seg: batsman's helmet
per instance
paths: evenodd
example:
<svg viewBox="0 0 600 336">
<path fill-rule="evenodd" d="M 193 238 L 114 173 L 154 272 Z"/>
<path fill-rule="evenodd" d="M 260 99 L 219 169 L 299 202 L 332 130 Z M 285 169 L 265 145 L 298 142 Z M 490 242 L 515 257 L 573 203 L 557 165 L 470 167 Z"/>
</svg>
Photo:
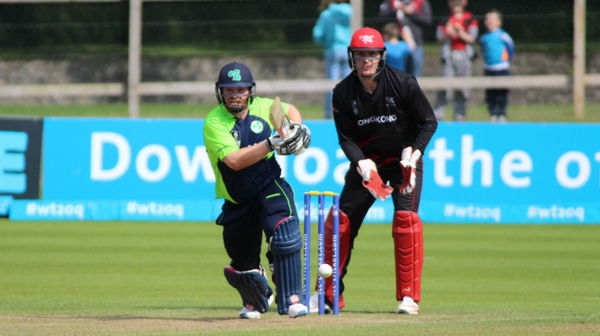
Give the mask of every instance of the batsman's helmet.
<svg viewBox="0 0 600 336">
<path fill-rule="evenodd" d="M 355 31 L 352 37 L 348 50 L 348 61 L 351 69 L 355 69 L 353 52 L 358 51 L 375 51 L 381 53 L 381 58 L 378 67 L 378 74 L 385 65 L 386 49 L 383 38 L 378 30 L 368 27 L 364 27 Z"/>
<path fill-rule="evenodd" d="M 223 105 L 232 113 L 238 113 L 246 109 L 247 103 L 242 106 L 232 107 L 226 105 L 223 93 L 221 88 L 231 88 L 246 87 L 250 89 L 248 104 L 250 104 L 254 96 L 256 85 L 254 81 L 253 76 L 249 68 L 245 64 L 237 62 L 233 62 L 223 66 L 220 71 L 217 81 L 215 83 L 215 91 L 218 102 Z"/>
</svg>

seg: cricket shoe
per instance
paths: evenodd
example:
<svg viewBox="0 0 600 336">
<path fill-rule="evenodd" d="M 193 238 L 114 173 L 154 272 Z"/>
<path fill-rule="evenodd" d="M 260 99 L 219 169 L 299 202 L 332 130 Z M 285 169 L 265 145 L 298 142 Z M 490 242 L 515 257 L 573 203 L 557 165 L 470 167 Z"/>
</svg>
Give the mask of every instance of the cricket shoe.
<svg viewBox="0 0 600 336">
<path fill-rule="evenodd" d="M 303 316 L 308 315 L 308 311 L 307 307 L 303 304 L 299 303 L 291 304 L 288 308 L 288 316 L 291 318 L 295 318 Z"/>
<path fill-rule="evenodd" d="M 310 296 L 310 305 L 309 303 L 310 309 L 310 313 L 318 313 L 319 311 L 318 304 L 319 300 L 317 291 Z M 332 309 L 330 305 L 325 302 L 324 310 L 326 314 L 332 313 Z"/>
<path fill-rule="evenodd" d="M 251 306 L 244 306 L 240 312 L 239 313 L 239 318 L 244 319 L 258 319 L 261 317 L 261 313 L 257 310 L 256 310 Z"/>
<path fill-rule="evenodd" d="M 404 296 L 402 300 L 399 304 L 396 310 L 396 312 L 400 314 L 417 315 L 419 311 L 419 306 L 412 298 L 408 296 Z"/>
<path fill-rule="evenodd" d="M 239 318 L 244 319 L 258 319 L 261 317 L 261 313 L 257 310 L 256 310 L 250 305 L 246 306 L 245 305 L 239 313 Z M 274 295 L 271 295 L 268 300 L 269 307 L 274 301 Z"/>
</svg>

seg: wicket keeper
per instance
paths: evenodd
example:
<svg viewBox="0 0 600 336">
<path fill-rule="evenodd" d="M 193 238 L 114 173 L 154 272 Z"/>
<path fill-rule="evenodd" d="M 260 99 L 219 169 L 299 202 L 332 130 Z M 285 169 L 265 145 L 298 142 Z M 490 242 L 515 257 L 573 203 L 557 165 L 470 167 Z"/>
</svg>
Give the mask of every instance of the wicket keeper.
<svg viewBox="0 0 600 336">
<path fill-rule="evenodd" d="M 223 240 L 226 251 L 231 260 L 230 264 L 224 268 L 224 275 L 229 284 L 238 290 L 243 305 L 238 317 L 245 319 L 257 319 L 270 308 L 273 292 L 269 285 L 265 269 L 259 264 L 263 231 L 270 249 L 266 254 L 275 285 L 278 313 L 292 318 L 307 315 L 307 308 L 302 301 L 302 275 L 300 254 L 302 242 L 292 188 L 281 176 L 281 169 L 274 157 L 274 151 L 281 155 L 301 154 L 310 144 L 310 131 L 302 123 L 301 114 L 294 105 L 282 103 L 281 106 L 292 123 L 285 138 L 278 134 L 273 135 L 269 115 L 274 100 L 255 96 L 256 85 L 250 69 L 242 63 L 235 62 L 222 66 L 215 84 L 216 96 L 219 103 L 206 117 L 203 131 L 204 141 L 216 178 L 216 197 L 225 199 L 221 213 L 215 222 L 223 227 Z"/>
<path fill-rule="evenodd" d="M 333 115 L 340 145 L 351 164 L 345 178 L 345 184 L 340 196 L 340 292 L 344 291 L 343 280 L 349 265 L 353 245 L 366 214 L 377 198 L 383 200 L 392 195 L 394 207 L 392 230 L 395 257 L 397 313 L 418 314 L 421 295 L 421 275 L 423 259 L 423 243 L 422 224 L 418 212 L 423 178 L 423 164 L 421 157 L 437 127 L 437 122 L 432 108 L 414 76 L 386 65 L 386 50 L 381 34 L 375 29 L 364 27 L 354 32 L 348 49 L 349 63 L 353 71 L 333 89 Z M 331 240 L 332 220 L 331 213 L 326 220 L 326 263 L 331 263 Z M 332 302 L 332 281 L 329 277 L 326 282 L 326 300 L 330 306 Z M 344 307 L 344 297 L 340 294 L 340 308 Z"/>
</svg>

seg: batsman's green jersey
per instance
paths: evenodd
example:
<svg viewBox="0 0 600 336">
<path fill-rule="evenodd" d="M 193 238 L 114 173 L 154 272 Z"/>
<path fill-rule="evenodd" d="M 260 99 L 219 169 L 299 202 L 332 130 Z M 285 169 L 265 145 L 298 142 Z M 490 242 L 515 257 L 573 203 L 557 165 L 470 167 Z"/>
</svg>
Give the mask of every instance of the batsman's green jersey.
<svg viewBox="0 0 600 336">
<path fill-rule="evenodd" d="M 222 161 L 224 157 L 244 147 L 253 145 L 267 139 L 272 133 L 272 126 L 269 120 L 269 110 L 274 100 L 269 98 L 255 97 L 249 105 L 247 116 L 243 119 L 237 118 L 232 114 L 221 104 L 209 112 L 205 120 L 203 132 L 204 142 L 216 179 L 216 198 L 222 198 L 235 203 L 242 203 L 250 199 L 274 179 L 281 175 L 281 169 L 275 159 L 273 152 L 269 152 L 262 160 L 246 168 L 236 171 L 230 168 Z M 282 103 L 283 110 L 288 113 L 288 104 Z"/>
</svg>

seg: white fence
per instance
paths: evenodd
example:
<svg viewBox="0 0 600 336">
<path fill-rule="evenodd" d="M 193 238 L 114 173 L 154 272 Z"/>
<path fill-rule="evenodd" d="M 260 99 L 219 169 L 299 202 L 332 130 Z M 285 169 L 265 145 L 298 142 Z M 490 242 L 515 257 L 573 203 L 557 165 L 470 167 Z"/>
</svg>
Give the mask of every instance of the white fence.
<svg viewBox="0 0 600 336">
<path fill-rule="evenodd" d="M 495 77 L 476 76 L 463 78 L 423 77 L 418 79 L 423 89 L 428 90 L 465 88 L 477 89 L 492 88 L 527 89 L 532 88 L 554 88 L 567 89 L 572 86 L 572 78 L 566 75 L 556 74 L 549 75 L 538 75 Z M 80 84 L 50 84 L 28 85 L 0 85 L 0 98 L 49 97 L 124 97 L 127 93 L 127 85 L 123 83 L 84 83 Z M 183 81 L 179 82 L 139 82 L 138 92 L 139 96 L 164 96 L 173 95 L 182 96 L 214 93 L 214 82 L 198 82 Z M 325 79 L 292 79 L 288 80 L 261 80 L 260 91 L 265 93 L 282 92 L 309 93 L 323 93 L 333 88 L 337 82 Z M 600 74 L 589 74 L 584 77 L 585 86 L 600 86 Z"/>
</svg>

